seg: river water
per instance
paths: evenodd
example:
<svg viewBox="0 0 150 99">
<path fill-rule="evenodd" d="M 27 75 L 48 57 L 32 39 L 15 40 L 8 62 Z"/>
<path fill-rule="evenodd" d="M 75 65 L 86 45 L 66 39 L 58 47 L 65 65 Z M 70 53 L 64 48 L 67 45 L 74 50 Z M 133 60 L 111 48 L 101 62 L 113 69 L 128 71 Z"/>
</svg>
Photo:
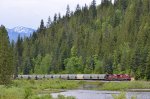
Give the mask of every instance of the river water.
<svg viewBox="0 0 150 99">
<path fill-rule="evenodd" d="M 52 93 L 51 95 L 55 98 L 57 98 L 58 95 L 71 96 L 77 97 L 75 98 L 77 99 L 113 99 L 112 94 L 120 94 L 120 92 L 116 91 L 101 91 L 87 90 L 66 90 L 68 91 L 57 93 Z M 126 92 L 126 95 L 127 99 L 131 99 L 132 96 L 136 96 L 136 99 L 150 99 L 150 92 Z"/>
</svg>

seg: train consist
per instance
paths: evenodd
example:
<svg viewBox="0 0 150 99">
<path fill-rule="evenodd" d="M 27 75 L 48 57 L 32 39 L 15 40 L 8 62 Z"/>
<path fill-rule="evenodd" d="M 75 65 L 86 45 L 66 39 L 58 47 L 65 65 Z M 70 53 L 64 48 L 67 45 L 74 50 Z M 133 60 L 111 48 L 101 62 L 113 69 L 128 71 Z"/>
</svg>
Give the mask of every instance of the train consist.
<svg viewBox="0 0 150 99">
<path fill-rule="evenodd" d="M 55 78 L 59 79 L 72 80 L 97 80 L 112 81 L 130 81 L 131 79 L 131 77 L 129 75 L 125 74 L 53 74 L 55 75 L 49 74 L 51 75 L 19 75 L 15 78 L 18 79 L 37 79 L 35 80 L 42 79 L 57 79 Z"/>
</svg>

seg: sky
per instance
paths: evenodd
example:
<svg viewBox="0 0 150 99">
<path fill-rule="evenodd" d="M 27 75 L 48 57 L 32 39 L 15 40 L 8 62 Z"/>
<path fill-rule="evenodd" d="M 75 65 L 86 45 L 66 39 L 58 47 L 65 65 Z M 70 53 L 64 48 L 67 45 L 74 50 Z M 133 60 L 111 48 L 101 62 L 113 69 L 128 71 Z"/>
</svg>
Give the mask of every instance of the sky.
<svg viewBox="0 0 150 99">
<path fill-rule="evenodd" d="M 49 15 L 50 16 L 52 20 L 55 13 L 60 13 L 62 17 L 66 12 L 66 8 L 68 4 L 70 6 L 70 10 L 73 11 L 75 10 L 77 4 L 81 5 L 79 6 L 84 6 L 85 4 L 90 5 L 92 0 L 0 0 L 0 24 L 2 24 L 7 28 L 13 28 L 17 26 L 22 26 L 31 28 L 36 29 L 39 27 L 41 19 L 44 19 L 45 25 L 46 23 Z M 97 4 L 100 4 L 101 0 L 96 0 Z"/>
</svg>

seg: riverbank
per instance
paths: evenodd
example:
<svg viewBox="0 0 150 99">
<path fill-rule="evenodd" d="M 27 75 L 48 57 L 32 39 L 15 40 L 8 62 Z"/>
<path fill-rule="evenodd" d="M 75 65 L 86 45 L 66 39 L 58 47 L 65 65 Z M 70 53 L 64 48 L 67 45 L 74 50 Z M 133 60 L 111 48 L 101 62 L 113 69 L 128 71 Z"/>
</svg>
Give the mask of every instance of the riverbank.
<svg viewBox="0 0 150 99">
<path fill-rule="evenodd" d="M 111 82 L 105 83 L 98 89 L 102 90 L 117 91 L 128 91 L 132 89 L 138 89 L 140 91 L 141 89 L 141 92 L 144 88 L 145 89 L 148 91 L 150 91 L 150 90 L 147 89 L 150 89 L 150 82 L 144 81 L 128 81 L 126 82 Z M 137 90 L 133 90 L 131 91 L 135 91 Z"/>
<path fill-rule="evenodd" d="M 137 89 L 142 92 L 146 90 L 146 91 L 150 92 L 150 82 L 142 81 L 137 81 L 119 82 L 105 82 L 95 81 L 97 82 L 89 81 L 79 81 L 67 80 L 55 79 L 51 79 L 49 80 L 14 80 L 11 85 L 7 86 L 4 86 L 0 85 L 0 99 L 43 99 L 54 99 L 49 95 L 52 93 L 60 92 L 68 90 L 75 90 L 83 87 L 83 89 L 89 88 L 87 89 L 92 90 L 98 90 L 103 91 L 101 90 L 112 91 L 126 91 L 124 92 L 131 91 L 137 91 Z M 72 97 L 66 98 L 69 99 L 75 99 Z M 65 99 L 65 97 L 64 96 L 60 96 L 60 97 L 64 97 L 63 99 Z M 42 94 L 43 95 L 39 97 L 40 94 Z M 49 98 L 44 98 L 47 97 Z"/>
<path fill-rule="evenodd" d="M 72 81 L 56 79 L 51 80 L 53 79 L 49 80 L 14 80 L 11 85 L 7 86 L 0 85 L 0 99 L 53 99 L 50 95 L 50 93 L 55 92 L 61 92 L 61 90 L 65 90 L 78 88 L 79 84 L 80 86 L 80 81 Z M 40 94 L 44 94 L 43 95 L 39 97 L 38 95 Z M 64 97 L 63 99 L 68 99 L 67 97 L 66 98 Z M 64 96 L 60 96 L 60 97 L 60 99 L 62 99 L 61 97 L 62 97 Z M 73 99 L 72 97 L 70 98 L 69 99 Z"/>
<path fill-rule="evenodd" d="M 89 85 L 93 88 L 90 89 L 96 90 L 100 90 L 115 91 L 139 91 L 150 92 L 150 82 L 146 81 L 101 81 L 103 82 L 99 81 L 94 82 L 92 81 L 86 81 L 88 82 L 84 82 L 83 85 L 84 85 L 83 87 L 87 88 L 85 87 Z"/>
</svg>

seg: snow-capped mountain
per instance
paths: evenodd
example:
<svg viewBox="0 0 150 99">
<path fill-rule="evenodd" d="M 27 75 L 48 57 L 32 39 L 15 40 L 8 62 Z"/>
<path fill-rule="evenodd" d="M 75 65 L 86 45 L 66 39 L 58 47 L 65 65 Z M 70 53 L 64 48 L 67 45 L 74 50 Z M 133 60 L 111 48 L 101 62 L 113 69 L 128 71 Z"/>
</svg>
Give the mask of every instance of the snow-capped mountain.
<svg viewBox="0 0 150 99">
<path fill-rule="evenodd" d="M 25 37 L 29 37 L 35 30 L 34 29 L 21 26 L 17 26 L 19 27 L 15 27 L 11 29 L 7 29 L 10 41 L 14 40 L 16 42 L 19 35 L 20 35 L 20 37 L 24 38 Z"/>
</svg>

